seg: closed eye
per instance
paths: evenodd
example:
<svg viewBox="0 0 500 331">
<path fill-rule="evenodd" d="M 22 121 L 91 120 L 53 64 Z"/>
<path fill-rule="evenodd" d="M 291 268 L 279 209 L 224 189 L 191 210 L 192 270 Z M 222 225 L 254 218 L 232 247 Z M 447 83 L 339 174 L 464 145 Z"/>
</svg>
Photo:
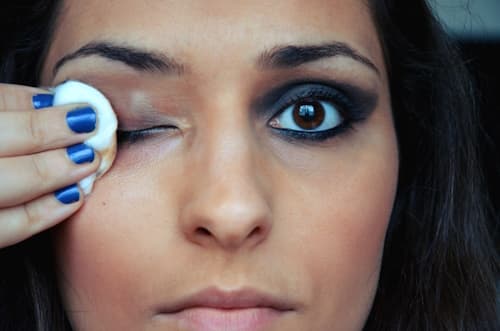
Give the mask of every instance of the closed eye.
<svg viewBox="0 0 500 331">
<path fill-rule="evenodd" d="M 178 128 L 174 126 L 157 126 L 148 128 L 136 130 L 120 130 L 122 129 L 117 130 L 117 141 L 119 146 L 125 144 L 133 144 L 141 142 L 150 137 L 163 133 L 166 131 L 176 130 Z"/>
</svg>

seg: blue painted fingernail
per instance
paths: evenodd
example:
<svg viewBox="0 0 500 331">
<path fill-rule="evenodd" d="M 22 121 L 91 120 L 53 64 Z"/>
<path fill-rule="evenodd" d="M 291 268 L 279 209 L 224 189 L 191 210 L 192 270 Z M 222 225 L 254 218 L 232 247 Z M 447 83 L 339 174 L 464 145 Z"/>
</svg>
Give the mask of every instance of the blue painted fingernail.
<svg viewBox="0 0 500 331">
<path fill-rule="evenodd" d="M 67 123 L 71 130 L 77 133 L 88 133 L 94 131 L 96 126 L 96 114 L 94 110 L 89 107 L 85 107 L 87 108 L 82 108 L 71 111 L 67 113 L 66 118 Z"/>
<path fill-rule="evenodd" d="M 79 201 L 80 197 L 80 192 L 77 185 L 75 184 L 74 184 L 56 191 L 55 196 L 61 203 L 66 204 L 71 204 L 76 202 Z"/>
<path fill-rule="evenodd" d="M 78 164 L 89 163 L 93 162 L 95 157 L 94 150 L 90 147 L 88 145 L 82 144 L 76 144 L 78 145 L 74 145 L 67 148 L 67 153 L 69 157 L 74 163 Z"/>
<path fill-rule="evenodd" d="M 32 102 L 34 109 L 40 109 L 50 107 L 54 106 L 53 105 L 54 95 L 52 94 L 37 94 L 32 97 Z"/>
</svg>

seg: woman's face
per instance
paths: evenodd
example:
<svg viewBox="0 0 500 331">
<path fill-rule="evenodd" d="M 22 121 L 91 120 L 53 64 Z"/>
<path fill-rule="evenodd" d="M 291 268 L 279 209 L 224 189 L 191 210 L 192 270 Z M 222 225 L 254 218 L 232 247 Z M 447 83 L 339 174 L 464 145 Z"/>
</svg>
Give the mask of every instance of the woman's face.
<svg viewBox="0 0 500 331">
<path fill-rule="evenodd" d="M 377 285 L 384 240 L 397 184 L 398 157 L 386 72 L 381 49 L 368 7 L 363 0 L 183 1 L 151 0 L 89 1 L 66 0 L 43 69 L 43 85 L 54 85 L 71 78 L 94 85 L 109 97 L 118 116 L 121 130 L 139 132 L 123 134 L 114 167 L 96 185 L 83 208 L 55 232 L 57 260 L 60 268 L 60 288 L 74 330 L 233 330 L 238 331 L 269 330 L 361 330 L 370 309 Z"/>
</svg>

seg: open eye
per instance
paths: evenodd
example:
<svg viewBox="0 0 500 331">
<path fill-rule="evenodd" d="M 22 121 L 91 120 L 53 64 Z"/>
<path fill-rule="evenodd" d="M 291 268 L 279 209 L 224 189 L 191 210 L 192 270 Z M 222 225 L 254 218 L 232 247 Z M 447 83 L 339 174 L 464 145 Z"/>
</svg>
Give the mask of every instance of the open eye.
<svg viewBox="0 0 500 331">
<path fill-rule="evenodd" d="M 282 129 L 296 131 L 315 132 L 319 132 L 333 129 L 343 124 L 344 120 L 339 111 L 333 102 L 320 100 L 319 98 L 310 98 L 300 99 L 293 104 L 287 107 L 270 121 L 270 126 L 277 129 Z"/>
</svg>

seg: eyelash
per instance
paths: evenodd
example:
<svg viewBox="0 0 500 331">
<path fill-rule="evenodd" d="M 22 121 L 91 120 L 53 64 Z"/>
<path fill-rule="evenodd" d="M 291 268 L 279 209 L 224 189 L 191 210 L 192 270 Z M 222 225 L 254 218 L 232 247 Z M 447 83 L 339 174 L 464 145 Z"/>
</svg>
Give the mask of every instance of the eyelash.
<svg viewBox="0 0 500 331">
<path fill-rule="evenodd" d="M 177 129 L 173 126 L 158 126 L 145 129 L 127 131 L 123 130 L 117 130 L 117 140 L 118 146 L 125 144 L 134 144 L 138 142 L 142 142 L 149 137 L 154 135 L 157 133 L 165 132 L 167 130 Z"/>
<path fill-rule="evenodd" d="M 306 101 L 313 101 L 331 103 L 342 118 L 342 122 L 338 125 L 330 129 L 318 131 L 304 131 L 271 127 L 272 130 L 286 139 L 295 142 L 321 142 L 329 139 L 353 129 L 354 123 L 361 121 L 366 118 L 366 113 L 365 108 L 360 106 L 352 101 L 345 93 L 328 85 L 315 83 L 294 83 L 295 86 L 289 87 L 286 93 L 276 102 L 278 111 L 272 116 L 271 120 L 279 116 L 289 109 L 289 107 L 293 106 L 300 102 Z"/>
<path fill-rule="evenodd" d="M 367 94 L 356 87 L 345 85 L 340 88 L 335 88 L 328 83 L 302 82 L 295 82 L 282 86 L 269 93 L 269 95 L 277 95 L 277 98 L 272 97 L 268 97 L 269 100 L 262 103 L 258 108 L 266 108 L 262 111 L 268 114 L 271 110 L 273 114 L 268 122 L 268 127 L 277 134 L 290 142 L 319 143 L 352 130 L 354 124 L 362 121 L 367 118 L 375 101 L 373 96 Z M 303 100 L 312 100 L 320 102 L 326 102 L 332 104 L 342 117 L 342 123 L 330 129 L 319 131 L 302 131 L 270 127 L 269 122 L 283 113 L 291 106 Z M 127 131 L 118 129 L 117 134 L 118 145 L 127 144 L 132 144 L 143 141 L 149 137 L 167 130 L 176 129 L 174 126 L 158 126 L 144 129 Z"/>
</svg>

